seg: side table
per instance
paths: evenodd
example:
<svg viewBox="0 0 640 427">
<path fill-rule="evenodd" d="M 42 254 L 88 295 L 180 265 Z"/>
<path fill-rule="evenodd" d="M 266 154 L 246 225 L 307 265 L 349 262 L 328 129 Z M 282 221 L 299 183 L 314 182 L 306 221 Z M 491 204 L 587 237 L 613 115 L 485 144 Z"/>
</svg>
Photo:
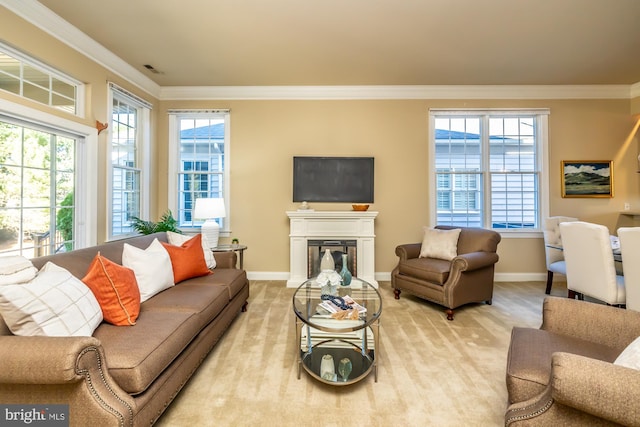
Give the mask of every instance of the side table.
<svg viewBox="0 0 640 427">
<path fill-rule="evenodd" d="M 237 253 L 239 257 L 239 268 L 243 270 L 243 254 L 247 247 L 246 245 L 234 244 L 224 244 L 210 249 L 214 252 L 227 252 L 232 251 Z"/>
</svg>

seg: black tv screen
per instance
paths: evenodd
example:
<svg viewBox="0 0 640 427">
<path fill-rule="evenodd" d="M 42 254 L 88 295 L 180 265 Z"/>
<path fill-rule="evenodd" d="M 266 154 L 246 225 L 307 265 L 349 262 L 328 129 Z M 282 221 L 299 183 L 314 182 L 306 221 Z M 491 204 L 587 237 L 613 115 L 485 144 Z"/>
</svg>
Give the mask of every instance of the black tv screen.
<svg viewBox="0 0 640 427">
<path fill-rule="evenodd" d="M 335 202 L 358 203 L 374 203 L 374 157 L 301 157 L 295 156 L 293 160 L 293 202 Z"/>
</svg>

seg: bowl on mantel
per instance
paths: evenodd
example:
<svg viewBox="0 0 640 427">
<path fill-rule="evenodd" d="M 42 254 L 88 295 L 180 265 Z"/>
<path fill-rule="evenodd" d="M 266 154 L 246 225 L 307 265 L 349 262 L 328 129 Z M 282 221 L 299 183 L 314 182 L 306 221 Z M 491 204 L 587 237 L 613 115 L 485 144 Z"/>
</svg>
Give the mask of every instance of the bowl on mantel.
<svg viewBox="0 0 640 427">
<path fill-rule="evenodd" d="M 352 204 L 352 209 L 355 211 L 367 211 L 370 205 L 368 204 Z"/>
</svg>

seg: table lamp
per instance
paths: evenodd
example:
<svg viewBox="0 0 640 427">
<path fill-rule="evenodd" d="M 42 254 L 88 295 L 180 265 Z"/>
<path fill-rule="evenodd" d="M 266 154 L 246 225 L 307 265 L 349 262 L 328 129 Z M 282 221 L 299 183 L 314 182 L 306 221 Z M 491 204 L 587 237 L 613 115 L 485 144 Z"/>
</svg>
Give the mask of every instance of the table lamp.
<svg viewBox="0 0 640 427">
<path fill-rule="evenodd" d="M 195 219 L 205 219 L 205 221 L 201 227 L 201 232 L 207 239 L 212 249 L 218 246 L 219 233 L 220 229 L 219 224 L 213 219 L 226 217 L 226 212 L 223 198 L 198 198 L 195 202 L 195 206 L 193 215 Z"/>
</svg>

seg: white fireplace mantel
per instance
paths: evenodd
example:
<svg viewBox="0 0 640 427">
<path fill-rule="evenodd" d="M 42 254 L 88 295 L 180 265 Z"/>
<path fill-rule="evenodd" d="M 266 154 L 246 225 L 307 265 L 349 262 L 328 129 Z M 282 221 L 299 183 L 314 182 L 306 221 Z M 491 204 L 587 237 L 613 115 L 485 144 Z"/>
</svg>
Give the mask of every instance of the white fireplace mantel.
<svg viewBox="0 0 640 427">
<path fill-rule="evenodd" d="M 377 288 L 378 284 L 375 278 L 375 241 L 374 220 L 379 212 L 367 211 L 326 211 L 298 210 L 286 212 L 290 220 L 290 276 L 287 282 L 287 287 L 297 287 L 307 279 L 307 270 L 308 257 L 307 246 L 308 240 L 320 240 L 345 239 L 356 240 L 357 244 L 356 254 L 358 269 L 358 278 L 368 282 Z"/>
</svg>

